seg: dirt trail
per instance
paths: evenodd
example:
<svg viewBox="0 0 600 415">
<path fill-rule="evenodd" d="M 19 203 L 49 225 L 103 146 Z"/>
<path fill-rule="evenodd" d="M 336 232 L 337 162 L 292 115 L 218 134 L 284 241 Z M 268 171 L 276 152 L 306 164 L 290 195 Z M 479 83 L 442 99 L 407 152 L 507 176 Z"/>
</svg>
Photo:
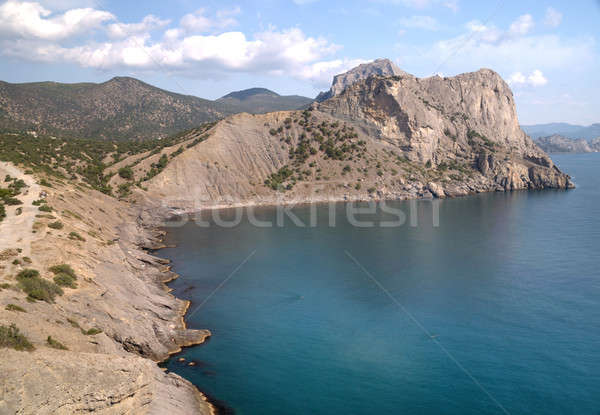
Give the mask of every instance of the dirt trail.
<svg viewBox="0 0 600 415">
<path fill-rule="evenodd" d="M 0 183 L 5 188 L 4 178 L 7 174 L 22 180 L 26 183 L 27 187 L 21 190 L 21 194 L 16 197 L 24 203 L 18 206 L 6 206 L 7 216 L 0 224 L 0 251 L 9 248 L 22 248 L 22 256 L 30 256 L 31 252 L 31 242 L 36 238 L 36 234 L 32 233 L 32 229 L 36 214 L 39 214 L 38 207 L 32 205 L 33 201 L 38 199 L 41 188 L 36 182 L 33 176 L 27 175 L 21 170 L 10 163 L 4 162 L 0 162 Z M 21 206 L 23 214 L 16 216 L 15 212 Z"/>
</svg>

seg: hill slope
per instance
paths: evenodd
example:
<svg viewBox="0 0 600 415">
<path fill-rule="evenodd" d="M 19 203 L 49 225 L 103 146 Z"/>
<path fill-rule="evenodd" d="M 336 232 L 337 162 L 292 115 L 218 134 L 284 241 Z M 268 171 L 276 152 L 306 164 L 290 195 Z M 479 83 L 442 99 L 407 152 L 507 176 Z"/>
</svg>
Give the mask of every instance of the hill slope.
<svg viewBox="0 0 600 415">
<path fill-rule="evenodd" d="M 296 95 L 282 96 L 270 90 L 263 88 L 252 88 L 244 90 L 232 92 L 220 98 L 216 102 L 221 103 L 236 109 L 236 112 L 246 112 L 255 114 L 260 113 L 264 113 L 276 111 L 291 110 L 299 109 L 308 106 L 314 99 Z"/>
<path fill-rule="evenodd" d="M 420 80 L 411 75 L 384 77 L 371 76 L 348 87 L 340 94 L 305 111 L 278 112 L 261 115 L 238 114 L 221 121 L 207 133 L 204 140 L 188 148 L 175 157 L 162 157 L 168 161 L 160 172 L 141 184 L 149 190 L 142 195 L 146 200 L 168 200 L 168 206 L 189 209 L 247 204 L 263 204 L 336 200 L 357 200 L 388 198 L 403 199 L 432 196 L 451 197 L 486 191 L 573 187 L 569 177 L 562 173 L 519 127 L 513 96 L 507 84 L 492 70 L 481 70 L 451 78 L 433 77 Z M 162 154 L 156 154 L 133 167 L 135 180 L 148 176 L 149 169 L 159 164 Z M 164 151 L 173 153 L 175 147 Z"/>
<path fill-rule="evenodd" d="M 172 93 L 155 87 L 135 79 L 126 77 L 119 77 L 100 84 L 87 83 L 71 84 L 63 84 L 50 82 L 19 84 L 0 82 L 0 128 L 4 129 L 33 130 L 38 132 L 83 138 L 118 139 L 143 139 L 160 137 L 221 118 L 234 112 L 225 105 L 194 97 Z"/>
</svg>

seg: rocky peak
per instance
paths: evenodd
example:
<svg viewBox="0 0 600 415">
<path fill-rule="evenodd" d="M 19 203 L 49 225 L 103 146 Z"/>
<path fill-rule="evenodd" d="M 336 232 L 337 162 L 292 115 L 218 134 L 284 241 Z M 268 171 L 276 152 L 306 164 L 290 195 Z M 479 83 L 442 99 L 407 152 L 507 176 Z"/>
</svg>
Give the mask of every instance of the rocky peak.
<svg viewBox="0 0 600 415">
<path fill-rule="evenodd" d="M 340 94 L 348 87 L 357 82 L 372 76 L 380 76 L 384 77 L 393 76 L 407 76 L 408 74 L 400 69 L 398 66 L 388 59 L 378 59 L 373 62 L 362 64 L 345 73 L 337 75 L 334 77 L 332 85 L 329 91 L 320 93 L 316 100 L 320 102 Z"/>
</svg>

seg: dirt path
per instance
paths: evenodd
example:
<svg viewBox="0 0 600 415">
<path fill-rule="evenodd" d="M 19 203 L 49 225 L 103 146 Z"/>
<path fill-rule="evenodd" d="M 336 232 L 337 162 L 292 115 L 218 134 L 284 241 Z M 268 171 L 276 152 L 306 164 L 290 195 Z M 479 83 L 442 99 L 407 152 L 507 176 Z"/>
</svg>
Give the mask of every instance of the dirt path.
<svg viewBox="0 0 600 415">
<path fill-rule="evenodd" d="M 31 250 L 31 243 L 35 238 L 36 235 L 32 233 L 32 229 L 35 219 L 35 215 L 39 213 L 38 208 L 32 205 L 33 201 L 38 199 L 41 188 L 36 182 L 33 176 L 27 175 L 21 170 L 10 163 L 4 162 L 0 162 L 0 185 L 5 188 L 4 178 L 7 174 L 11 176 L 23 180 L 28 187 L 23 189 L 17 198 L 24 203 L 18 206 L 6 206 L 7 216 L 0 224 L 0 251 L 9 248 L 22 248 L 22 256 L 30 256 Z M 23 214 L 16 216 L 15 212 L 21 206 Z"/>
</svg>

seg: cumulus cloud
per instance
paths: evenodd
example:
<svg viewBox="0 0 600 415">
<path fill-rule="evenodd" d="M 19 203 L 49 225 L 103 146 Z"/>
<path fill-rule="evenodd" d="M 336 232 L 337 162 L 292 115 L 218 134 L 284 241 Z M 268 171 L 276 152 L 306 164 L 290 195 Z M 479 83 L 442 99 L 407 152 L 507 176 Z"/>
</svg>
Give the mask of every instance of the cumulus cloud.
<svg viewBox="0 0 600 415">
<path fill-rule="evenodd" d="M 137 34 L 145 33 L 154 30 L 162 28 L 168 25 L 171 22 L 168 20 L 164 20 L 152 15 L 147 15 L 140 23 L 129 23 L 131 24 L 117 22 L 109 25 L 107 28 L 109 36 L 115 38 L 121 38 Z"/>
<path fill-rule="evenodd" d="M 0 37 L 7 38 L 23 38 L 53 40 L 64 39 L 99 27 L 108 21 L 115 20 L 115 16 L 109 12 L 87 8 L 72 9 L 60 14 L 55 14 L 38 3 L 12 1 L 8 1 L 0 5 Z"/>
<path fill-rule="evenodd" d="M 439 25 L 436 19 L 430 16 L 422 16 L 416 15 L 406 18 L 401 18 L 399 22 L 403 26 L 409 28 L 413 28 L 426 30 L 435 31 L 439 29 Z"/>
<path fill-rule="evenodd" d="M 242 10 L 238 8 L 221 10 L 211 14 L 202 9 L 182 17 L 177 27 L 168 27 L 170 22 L 151 15 L 136 23 L 124 23 L 108 12 L 92 9 L 72 9 L 56 15 L 39 4 L 11 1 L 0 6 L 0 53 L 31 61 L 72 63 L 84 67 L 103 69 L 128 69 L 175 72 L 185 76 L 204 78 L 211 77 L 221 77 L 225 74 L 238 72 L 287 75 L 312 82 L 317 86 L 322 86 L 330 82 L 332 74 L 349 69 L 357 61 L 331 59 L 341 47 L 321 37 L 308 36 L 300 28 L 278 29 L 272 28 L 250 35 L 237 31 L 229 31 L 225 29 L 238 23 L 235 18 Z M 101 39 L 89 36 L 93 29 L 106 35 Z M 160 35 L 154 36 L 151 32 L 162 29 Z"/>
<path fill-rule="evenodd" d="M 533 16 L 526 14 L 521 16 L 516 20 L 512 23 L 509 29 L 509 33 L 513 35 L 520 36 L 528 34 L 532 29 L 534 25 Z"/>
<path fill-rule="evenodd" d="M 508 80 L 508 83 L 512 85 L 529 85 L 535 87 L 546 85 L 548 82 L 543 73 L 539 69 L 535 69 L 529 76 L 525 76 L 522 72 L 516 72 L 511 75 Z"/>
<path fill-rule="evenodd" d="M 237 25 L 237 21 L 234 17 L 240 13 L 241 13 L 241 9 L 238 7 L 231 9 L 218 10 L 215 16 L 210 18 L 206 16 L 206 9 L 200 9 L 193 13 L 187 14 L 181 18 L 180 24 L 182 28 L 191 33 L 206 33 L 212 30 L 218 30 Z"/>
<path fill-rule="evenodd" d="M 548 7 L 546 11 L 544 22 L 545 25 L 552 27 L 557 27 L 561 24 L 563 16 L 562 13 L 559 12 L 555 9 L 551 7 Z"/>
</svg>

